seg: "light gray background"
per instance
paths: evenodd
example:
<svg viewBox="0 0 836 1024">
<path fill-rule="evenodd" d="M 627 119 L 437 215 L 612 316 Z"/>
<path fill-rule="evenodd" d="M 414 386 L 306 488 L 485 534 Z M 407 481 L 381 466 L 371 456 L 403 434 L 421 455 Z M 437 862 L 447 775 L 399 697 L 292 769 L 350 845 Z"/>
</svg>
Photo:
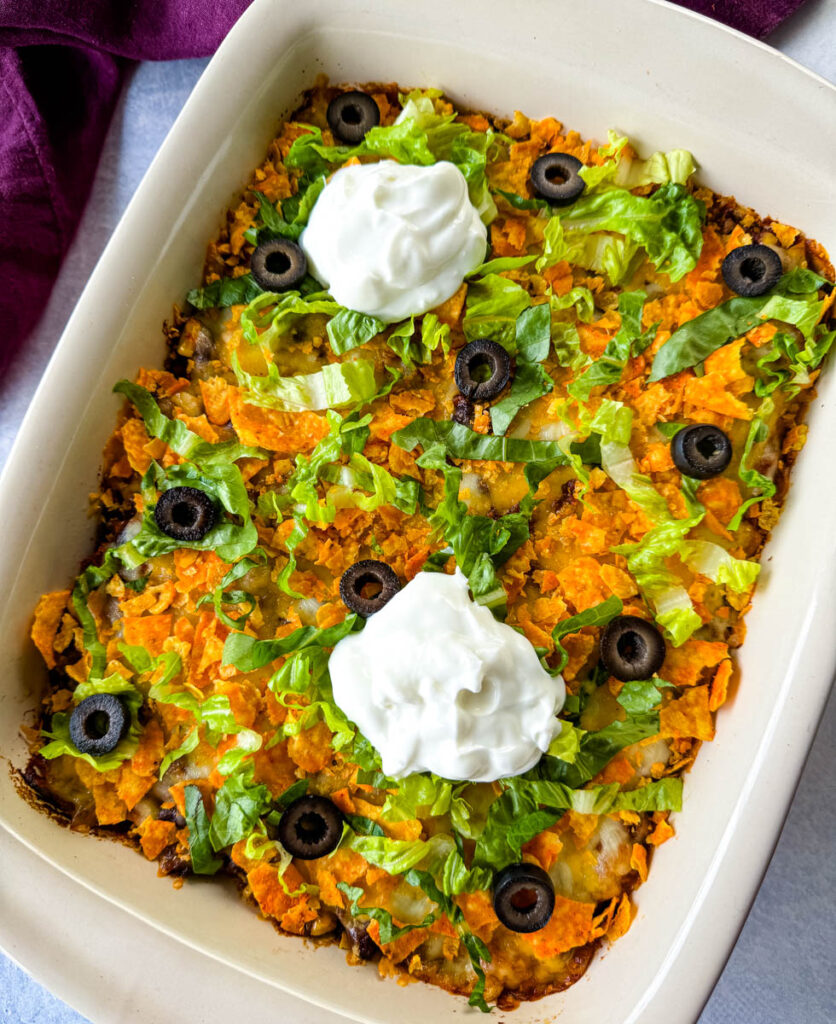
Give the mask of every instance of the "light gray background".
<svg viewBox="0 0 836 1024">
<path fill-rule="evenodd" d="M 698 1024 L 834 1024 L 836 1020 L 836 910 L 833 897 L 836 890 L 836 763 L 832 754 L 836 740 L 836 697 L 831 696 L 773 859 L 734 951 Z M 85 215 L 39 326 L 0 385 L 0 468 L 7 456 L 20 421 L 73 306 L 123 210 L 207 61 L 194 60 L 140 65 L 128 81 L 112 124 Z M 836 81 L 836 0 L 811 0 L 768 39 L 771 44 L 832 81 Z M 5 1024 L 82 1024 L 86 1020 L 46 991 L 0 954 L 0 1023 Z M 191 1013 L 184 1005 L 177 1016 L 189 1024 Z M 281 1001 L 276 1001 L 277 1017 L 281 1019 Z M 737 103 L 735 117 L 746 113 Z"/>
</svg>

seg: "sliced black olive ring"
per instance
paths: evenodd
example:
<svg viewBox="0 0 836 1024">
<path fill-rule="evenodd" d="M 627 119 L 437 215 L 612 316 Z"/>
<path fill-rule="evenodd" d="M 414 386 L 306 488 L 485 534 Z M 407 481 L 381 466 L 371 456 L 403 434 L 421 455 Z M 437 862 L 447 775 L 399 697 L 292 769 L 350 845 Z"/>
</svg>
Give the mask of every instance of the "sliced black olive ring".
<svg viewBox="0 0 836 1024">
<path fill-rule="evenodd" d="M 319 858 L 332 852 L 340 842 L 343 826 L 343 817 L 340 811 L 332 801 L 323 796 L 307 795 L 290 803 L 280 818 L 277 830 L 279 841 L 292 856 L 306 860 Z"/>
<path fill-rule="evenodd" d="M 107 754 L 114 750 L 129 728 L 130 718 L 123 701 L 116 695 L 104 693 L 93 695 L 83 700 L 75 707 L 70 716 L 69 725 L 70 738 L 80 753 L 96 756 Z"/>
<path fill-rule="evenodd" d="M 603 631 L 600 647 L 600 658 L 607 671 L 617 679 L 624 682 L 650 679 L 661 667 L 665 658 L 665 642 L 658 630 L 650 623 L 636 616 L 625 615 L 614 618 Z"/>
<path fill-rule="evenodd" d="M 538 158 L 532 166 L 529 179 L 531 188 L 540 197 L 552 205 L 567 205 L 575 201 L 585 190 L 585 182 L 578 173 L 583 166 L 582 162 L 572 155 L 565 153 L 553 152 Z"/>
<path fill-rule="evenodd" d="M 284 292 L 301 283 L 307 273 L 307 258 L 302 248 L 290 239 L 280 238 L 265 242 L 257 246 L 251 258 L 251 274 L 256 283 L 263 289 L 270 292 Z"/>
<path fill-rule="evenodd" d="M 178 541 L 193 542 L 202 539 L 214 526 L 216 519 L 215 507 L 211 498 L 199 489 L 186 486 L 170 488 L 161 495 L 154 510 L 154 519 L 159 529 L 168 536 Z"/>
<path fill-rule="evenodd" d="M 548 922 L 554 910 L 555 899 L 554 886 L 548 874 L 538 866 L 526 863 L 509 865 L 496 874 L 493 889 L 493 904 L 495 912 L 501 923 L 513 932 L 528 933 L 542 929 Z"/>
<path fill-rule="evenodd" d="M 392 568 L 386 563 L 370 559 L 357 561 L 341 575 L 339 587 L 341 600 L 349 609 L 365 618 L 380 610 L 401 588 L 400 581 Z"/>
<path fill-rule="evenodd" d="M 354 145 L 362 141 L 368 131 L 380 123 L 380 110 L 372 97 L 361 91 L 354 90 L 340 94 L 329 103 L 326 115 L 329 127 L 334 135 L 343 143 Z"/>
<path fill-rule="evenodd" d="M 676 433 L 671 442 L 671 453 L 674 464 L 681 473 L 696 479 L 705 480 L 721 474 L 729 465 L 733 454 L 732 445 L 728 435 L 720 428 L 712 424 L 697 424 L 685 427 Z"/>
<path fill-rule="evenodd" d="M 754 297 L 764 294 L 777 283 L 782 275 L 782 264 L 780 256 L 772 249 L 762 244 L 751 244 L 735 248 L 725 257 L 721 268 L 724 281 L 731 290 L 744 297 Z"/>
<path fill-rule="evenodd" d="M 455 362 L 454 373 L 455 382 L 461 394 L 466 398 L 476 402 L 490 401 L 498 396 L 508 382 L 511 375 L 511 364 L 510 357 L 506 349 L 496 342 L 486 339 L 478 339 L 464 346 L 459 352 Z"/>
</svg>

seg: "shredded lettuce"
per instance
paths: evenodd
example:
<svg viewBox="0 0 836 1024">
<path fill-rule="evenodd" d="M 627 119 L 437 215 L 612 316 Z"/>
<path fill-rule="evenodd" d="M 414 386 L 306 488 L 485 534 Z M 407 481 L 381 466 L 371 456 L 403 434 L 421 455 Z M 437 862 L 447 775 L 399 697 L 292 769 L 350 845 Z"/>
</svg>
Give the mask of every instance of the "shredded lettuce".
<svg viewBox="0 0 836 1024">
<path fill-rule="evenodd" d="M 504 435 L 519 410 L 552 390 L 554 383 L 541 364 L 549 353 L 551 325 L 550 306 L 546 303 L 527 308 L 518 316 L 515 327 L 516 368 L 508 395 L 491 406 L 490 415 L 494 435 Z"/>
<path fill-rule="evenodd" d="M 681 558 L 694 571 L 706 576 L 716 583 L 724 585 L 736 593 L 748 592 L 752 588 L 758 577 L 761 568 L 759 563 L 736 558 L 718 544 L 700 540 L 683 541 L 679 553 Z"/>
<path fill-rule="evenodd" d="M 215 806 L 208 832 L 209 843 L 216 853 L 246 837 L 256 826 L 261 816 L 269 810 L 271 805 L 269 789 L 263 784 L 255 784 L 253 780 L 254 766 L 250 763 L 229 775 L 223 785 L 215 794 Z"/>
<path fill-rule="evenodd" d="M 112 770 L 134 755 L 138 747 L 142 729 L 138 717 L 138 711 L 143 702 L 143 695 L 132 683 L 117 673 L 102 678 L 90 678 L 76 687 L 73 693 L 74 704 L 96 694 L 112 694 L 120 696 L 130 717 L 130 725 L 127 733 L 110 753 L 97 756 L 80 752 L 70 738 L 69 724 L 71 713 L 57 712 L 52 715 L 49 730 L 42 730 L 41 735 L 50 741 L 40 749 L 39 754 L 48 760 L 64 755 L 80 758 L 100 772 Z"/>
<path fill-rule="evenodd" d="M 555 651 L 559 659 L 554 671 L 560 672 L 564 669 L 570 657 L 561 643 L 564 637 L 577 632 L 585 626 L 601 626 L 605 625 L 622 612 L 623 606 L 622 601 L 614 595 L 604 601 L 594 606 L 557 623 L 552 632 L 552 638 L 555 644 Z"/>
<path fill-rule="evenodd" d="M 184 791 L 185 807 L 185 816 L 189 832 L 189 845 L 194 874 L 213 875 L 222 867 L 222 860 L 214 856 L 209 835 L 210 825 L 200 789 L 194 785 L 186 787 Z"/>
<path fill-rule="evenodd" d="M 326 328 L 331 348 L 335 354 L 340 355 L 366 343 L 384 330 L 386 326 L 384 322 L 370 315 L 346 309 L 342 309 L 329 320 Z"/>
<path fill-rule="evenodd" d="M 418 445 L 423 446 L 426 455 L 431 452 L 434 457 L 451 457 L 461 459 L 483 460 L 524 463 L 534 466 L 554 466 L 567 464 L 567 460 L 558 443 L 549 441 L 536 441 L 492 435 L 479 434 L 463 424 L 448 420 L 438 421 L 423 417 L 419 417 L 391 435 L 393 443 L 410 452 Z"/>
<path fill-rule="evenodd" d="M 227 308 L 234 305 L 247 304 L 264 292 L 249 273 L 233 278 L 222 278 L 208 285 L 190 290 L 186 297 L 188 302 L 196 309 Z"/>
<path fill-rule="evenodd" d="M 571 231 L 587 233 L 605 231 L 617 232 L 643 248 L 658 271 L 665 273 L 676 282 L 696 266 L 702 247 L 702 222 L 705 207 L 682 185 L 670 183 L 662 186 L 649 197 L 636 196 L 625 189 L 615 188 L 584 195 L 559 215 L 563 228 Z"/>
<path fill-rule="evenodd" d="M 266 553 L 260 548 L 255 548 L 252 558 L 244 558 L 231 568 L 211 594 L 206 594 L 198 600 L 197 608 L 206 603 L 212 603 L 217 617 L 222 623 L 232 629 L 241 629 L 255 609 L 256 601 L 252 594 L 241 589 L 228 590 L 232 583 L 240 579 L 253 569 L 266 562 Z M 244 605 L 244 611 L 235 619 L 223 611 L 223 606 Z"/>
<path fill-rule="evenodd" d="M 269 363 L 267 376 L 251 375 L 242 369 L 237 354 L 233 354 L 232 365 L 240 383 L 248 389 L 245 399 L 250 404 L 284 411 L 319 410 L 342 408 L 370 400 L 376 393 L 374 363 L 363 358 L 337 363 L 326 363 L 318 372 L 287 377 L 281 377 L 275 363 Z"/>
<path fill-rule="evenodd" d="M 456 115 L 439 115 L 418 99 L 405 107 L 394 125 L 373 127 L 358 146 L 324 146 L 319 128 L 305 124 L 309 132 L 295 140 L 285 160 L 286 166 L 303 170 L 308 177 L 330 173 L 349 159 L 358 156 L 388 157 L 404 163 L 428 166 L 444 159 L 456 165 L 467 181 L 470 198 L 485 223 L 489 223 L 496 216 L 496 209 L 488 188 L 486 170 L 489 153 L 498 145 L 498 139 L 492 131 L 478 132 L 455 120 Z"/>
<path fill-rule="evenodd" d="M 301 627 L 285 637 L 266 640 L 259 640 L 245 633 L 231 633 L 225 641 L 222 659 L 222 665 L 232 665 L 244 674 L 266 666 L 278 658 L 309 648 L 331 648 L 346 635 L 362 627 L 362 621 L 355 613 L 350 613 L 341 623 L 324 629 L 308 626 Z"/>
<path fill-rule="evenodd" d="M 289 291 L 281 294 L 264 292 L 253 299 L 240 314 L 240 322 L 244 339 L 251 345 L 260 347 L 268 364 L 279 340 L 295 326 L 301 317 L 312 314 L 325 314 L 333 316 L 339 313 L 343 308 L 331 298 L 327 292 L 321 291 L 304 296 L 299 291 Z"/>
<path fill-rule="evenodd" d="M 755 445 L 761 444 L 768 439 L 768 420 L 774 412 L 774 401 L 766 397 L 762 402 L 757 414 L 751 421 L 740 462 L 738 472 L 741 480 L 754 494 L 743 502 L 727 525 L 728 529 L 732 531 L 738 529 L 747 510 L 752 506 L 765 499 L 771 498 L 776 492 L 776 487 L 773 481 L 759 472 L 750 462 Z"/>
<path fill-rule="evenodd" d="M 815 328 L 825 305 L 818 299 L 817 290 L 828 282 L 810 270 L 796 268 L 783 276 L 772 290 L 764 295 L 751 298 L 737 296 L 703 313 L 679 327 L 659 349 L 655 355 L 649 380 L 656 381 L 698 364 L 725 344 L 740 337 L 753 328 L 772 319 L 792 324 L 797 327 L 808 341 L 814 337 Z"/>
<path fill-rule="evenodd" d="M 643 715 L 649 713 L 659 706 L 662 698 L 661 689 L 673 685 L 657 678 L 648 680 L 630 681 L 624 683 L 617 697 L 618 702 L 630 715 Z"/>
<path fill-rule="evenodd" d="M 603 353 L 578 377 L 569 384 L 567 389 L 570 395 L 580 402 L 588 402 L 593 387 L 610 385 L 618 382 L 629 359 L 639 354 L 653 342 L 658 327 L 658 323 L 642 333 L 642 313 L 646 296 L 643 291 L 621 292 L 617 301 L 621 320 L 618 332 L 608 343 Z"/>
<path fill-rule="evenodd" d="M 365 896 L 362 888 L 351 886 L 344 882 L 338 882 L 337 886 L 348 898 L 350 904 L 349 911 L 355 917 L 368 918 L 377 922 L 379 927 L 379 938 L 381 943 L 385 944 L 396 940 L 406 934 L 418 928 L 424 928 L 434 923 L 438 916 L 438 912 L 430 912 L 420 923 L 401 926 L 395 926 L 391 914 L 384 909 L 370 906 L 359 906 L 359 901 Z"/>
<path fill-rule="evenodd" d="M 494 273 L 490 273 L 478 279 L 472 279 L 468 285 L 463 323 L 464 334 L 468 342 L 486 337 L 501 344 L 513 355 L 516 350 L 516 326 L 518 317 L 531 305 L 531 297 L 526 290 L 512 280 Z"/>
</svg>

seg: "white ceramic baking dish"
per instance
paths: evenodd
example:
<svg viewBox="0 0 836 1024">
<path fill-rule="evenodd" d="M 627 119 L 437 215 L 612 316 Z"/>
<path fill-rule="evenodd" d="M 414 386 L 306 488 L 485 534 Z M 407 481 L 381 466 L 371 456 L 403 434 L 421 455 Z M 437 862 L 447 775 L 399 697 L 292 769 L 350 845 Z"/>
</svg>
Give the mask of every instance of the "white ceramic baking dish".
<svg viewBox="0 0 836 1024">
<path fill-rule="evenodd" d="M 64 586 L 90 548 L 91 527 L 82 510 L 96 483 L 99 455 L 120 401 L 110 391 L 113 382 L 163 358 L 160 323 L 198 278 L 206 241 L 218 227 L 220 215 L 260 160 L 278 123 L 320 71 L 337 81 L 396 80 L 403 84 L 444 87 L 461 104 L 511 115 L 516 107 L 535 117 L 553 113 L 588 136 L 604 138 L 609 126 L 627 132 L 645 150 L 685 146 L 698 156 L 703 181 L 809 233 L 836 253 L 836 211 L 832 185 L 836 89 L 772 50 L 669 5 L 643 0 L 528 0 L 525 5 L 486 0 L 365 3 L 361 0 L 256 0 L 213 59 L 138 190 L 83 294 L 35 396 L 0 485 L 0 594 L 4 595 L 0 634 L 5 669 L 0 684 L 0 755 L 19 767 L 27 756 L 17 725 L 35 706 L 44 671 L 26 638 L 32 609 L 40 592 Z M 836 373 L 830 373 L 812 410 L 810 440 L 799 462 L 785 514 L 770 543 L 740 662 L 743 683 L 720 715 L 717 741 L 705 747 L 687 782 L 676 838 L 655 854 L 650 880 L 638 893 L 638 917 L 628 935 L 597 959 L 583 980 L 566 993 L 523 1006 L 513 1016 L 520 1024 L 558 1019 L 579 1024 L 683 1022 L 695 1019 L 727 957 L 776 840 L 833 674 L 836 612 L 836 490 L 831 450 L 836 434 Z M 91 889 L 169 934 L 239 969 L 358 1020 L 417 1024 L 474 1013 L 461 1001 L 424 985 L 381 983 L 372 969 L 349 969 L 336 948 L 314 951 L 295 938 L 279 936 L 222 885 L 194 881 L 177 892 L 134 852 L 62 830 L 19 798 L 6 771 L 0 772 L 0 823 L 44 858 Z"/>
</svg>

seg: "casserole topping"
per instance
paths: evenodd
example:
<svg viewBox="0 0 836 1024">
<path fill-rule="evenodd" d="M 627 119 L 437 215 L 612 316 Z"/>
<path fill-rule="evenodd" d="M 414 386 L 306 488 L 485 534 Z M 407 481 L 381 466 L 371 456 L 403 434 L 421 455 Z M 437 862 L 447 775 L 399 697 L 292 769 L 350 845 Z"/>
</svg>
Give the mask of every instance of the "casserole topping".
<svg viewBox="0 0 836 1024">
<path fill-rule="evenodd" d="M 805 441 L 804 413 L 835 332 L 831 325 L 833 269 L 823 248 L 797 231 L 698 185 L 692 155 L 678 149 L 641 159 L 624 136 L 593 146 L 552 118 L 503 120 L 457 110 L 436 90 L 399 95 L 395 85 L 348 92 L 319 83 L 280 133 L 208 254 L 203 281 L 167 327 L 167 368 L 144 368 L 115 389 L 126 400 L 103 457 L 97 550 L 71 585 L 40 598 L 31 634 L 50 672 L 25 781 L 77 828 L 115 831 L 173 878 L 231 872 L 264 914 L 286 933 L 339 940 L 348 955 L 502 1008 L 567 987 L 583 974 L 599 944 L 622 936 L 633 919 L 631 892 L 646 879 L 654 850 L 672 836 L 683 780 L 728 693 L 766 538 L 778 519 L 792 464 Z M 264 276 L 289 272 L 294 244 L 308 256 L 289 286 Z M 573 198 L 562 206 L 553 193 L 571 182 Z M 764 257 L 765 279 L 748 247 L 775 254 Z M 723 274 L 732 263 L 753 288 Z M 538 188 L 534 167 L 553 168 Z"/>
<path fill-rule="evenodd" d="M 394 779 L 426 770 L 455 781 L 486 782 L 528 771 L 542 756 L 561 729 L 557 716 L 566 692 L 562 678 L 544 671 L 529 640 L 469 598 L 467 580 L 460 571 L 452 576 L 440 573 L 421 572 L 372 617 L 361 632 L 341 639 L 332 652 L 329 667 L 335 701 L 380 753 L 383 772 Z"/>
<path fill-rule="evenodd" d="M 341 305 L 391 323 L 415 314 L 422 314 L 450 298 L 464 280 L 485 259 L 486 229 L 468 196 L 467 180 L 455 165 L 444 160 L 425 167 L 385 160 L 372 164 L 348 166 L 336 172 L 321 191 L 301 239 L 313 275 Z"/>
</svg>

